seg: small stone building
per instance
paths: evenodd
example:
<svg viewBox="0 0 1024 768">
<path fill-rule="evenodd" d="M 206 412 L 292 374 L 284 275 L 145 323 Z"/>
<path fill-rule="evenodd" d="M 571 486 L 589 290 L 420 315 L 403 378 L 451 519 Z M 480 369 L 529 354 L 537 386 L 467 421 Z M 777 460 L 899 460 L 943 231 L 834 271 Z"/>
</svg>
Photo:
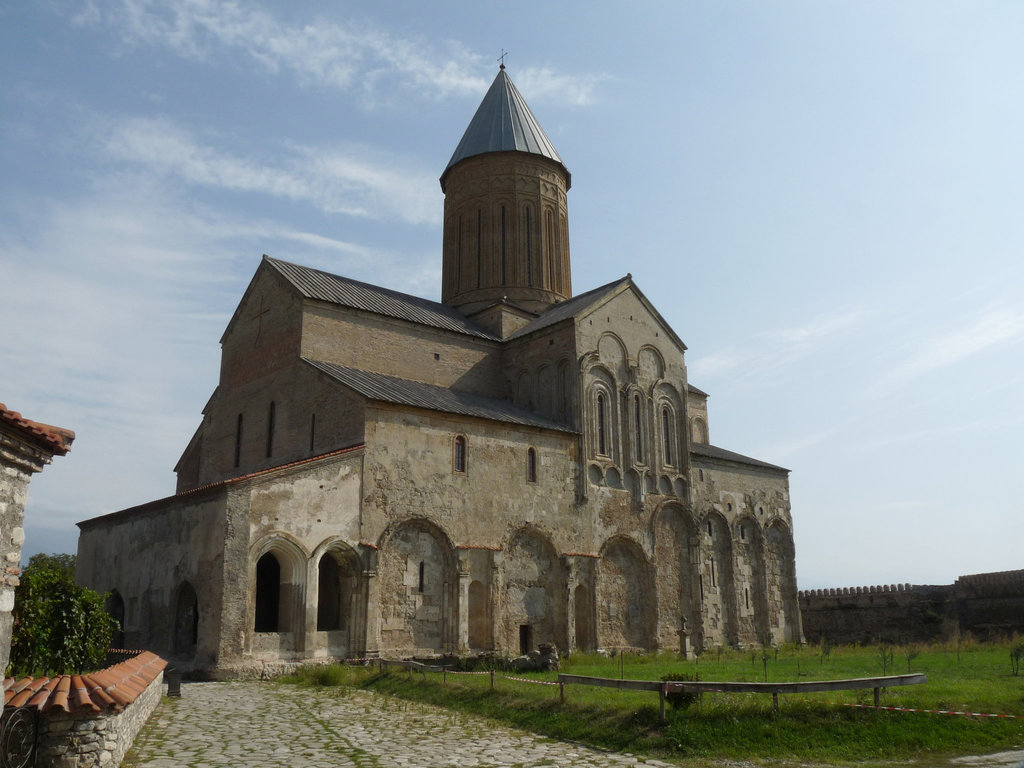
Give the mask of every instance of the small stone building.
<svg viewBox="0 0 1024 768">
<path fill-rule="evenodd" d="M 6 670 L 9 661 L 13 622 L 14 592 L 19 583 L 21 552 L 25 537 L 23 526 L 24 509 L 31 475 L 40 471 L 57 455 L 66 455 L 75 436 L 72 431 L 29 420 L 0 404 L 0 561 L 3 571 L 0 575 L 0 672 Z"/>
<path fill-rule="evenodd" d="M 502 67 L 439 180 L 445 196 L 440 304 L 265 256 L 223 334 L 221 377 L 176 468 L 176 495 L 80 523 L 78 574 L 82 583 L 114 594 L 129 647 L 143 647 L 224 674 L 255 664 L 332 657 L 497 653 L 515 655 L 547 642 L 561 649 L 670 649 L 791 642 L 801 639 L 787 470 L 710 444 L 706 393 L 687 383 L 684 343 L 629 277 L 572 295 L 567 201 L 570 173 Z"/>
</svg>

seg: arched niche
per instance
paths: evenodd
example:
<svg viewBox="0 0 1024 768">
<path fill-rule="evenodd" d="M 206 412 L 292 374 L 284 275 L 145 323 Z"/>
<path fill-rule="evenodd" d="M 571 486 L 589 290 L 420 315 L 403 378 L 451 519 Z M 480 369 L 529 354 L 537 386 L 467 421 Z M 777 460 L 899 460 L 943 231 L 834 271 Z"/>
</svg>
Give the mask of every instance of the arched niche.
<svg viewBox="0 0 1024 768">
<path fill-rule="evenodd" d="M 453 650 L 457 639 L 458 615 L 458 586 L 457 563 L 453 546 L 447 534 L 433 522 L 418 518 L 404 521 L 392 527 L 382 538 L 379 552 L 378 583 L 379 603 L 382 650 L 413 653 L 439 653 Z"/>
<path fill-rule="evenodd" d="M 505 647 L 510 649 L 530 652 L 542 644 L 550 644 L 564 649 L 567 645 L 566 608 L 566 576 L 564 567 L 555 547 L 544 534 L 525 527 L 514 534 L 506 547 L 502 563 L 502 573 L 505 638 Z"/>
<path fill-rule="evenodd" d="M 633 540 L 621 536 L 610 539 L 602 549 L 597 569 L 597 582 L 598 644 L 605 649 L 652 649 L 655 645 L 655 590 L 651 570 L 640 546 Z"/>
</svg>

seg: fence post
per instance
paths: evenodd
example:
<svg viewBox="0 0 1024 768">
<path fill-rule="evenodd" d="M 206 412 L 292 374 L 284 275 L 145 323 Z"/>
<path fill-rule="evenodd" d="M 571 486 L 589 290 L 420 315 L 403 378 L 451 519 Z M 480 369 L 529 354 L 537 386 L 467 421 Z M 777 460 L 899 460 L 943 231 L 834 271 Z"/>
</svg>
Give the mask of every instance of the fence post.
<svg viewBox="0 0 1024 768">
<path fill-rule="evenodd" d="M 873 692 L 874 706 L 877 708 L 880 704 L 880 687 L 874 687 Z"/>
<path fill-rule="evenodd" d="M 495 680 L 495 674 L 494 669 L 490 670 L 490 688 L 492 692 L 494 690 Z"/>
<path fill-rule="evenodd" d="M 667 695 L 668 683 L 663 683 L 663 684 L 659 691 L 659 698 L 660 716 L 663 723 L 666 719 L 666 709 L 665 704 Z"/>
<path fill-rule="evenodd" d="M 446 685 L 447 669 L 443 667 L 442 670 L 442 681 L 443 685 Z"/>
<path fill-rule="evenodd" d="M 773 697 L 773 709 L 775 714 L 778 715 L 779 709 L 779 700 L 777 691 L 773 691 L 772 695 Z"/>
</svg>

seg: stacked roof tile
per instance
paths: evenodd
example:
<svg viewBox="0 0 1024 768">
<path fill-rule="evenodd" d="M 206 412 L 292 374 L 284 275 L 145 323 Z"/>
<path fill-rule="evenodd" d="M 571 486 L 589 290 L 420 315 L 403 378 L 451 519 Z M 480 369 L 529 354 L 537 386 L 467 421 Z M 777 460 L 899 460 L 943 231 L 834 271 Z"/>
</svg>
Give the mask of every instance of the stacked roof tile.
<svg viewBox="0 0 1024 768">
<path fill-rule="evenodd" d="M 4 682 L 4 702 L 6 707 L 31 707 L 42 713 L 61 711 L 71 714 L 93 714 L 108 711 L 118 712 L 136 700 L 161 673 L 167 665 L 166 661 L 149 651 L 143 651 L 134 657 L 97 672 L 89 674 L 17 679 L 8 677 Z"/>
<path fill-rule="evenodd" d="M 66 455 L 75 436 L 73 431 L 25 419 L 20 413 L 7 409 L 4 404 L 0 402 L 0 423 L 17 429 L 31 439 L 43 444 L 54 453 L 60 455 Z"/>
</svg>

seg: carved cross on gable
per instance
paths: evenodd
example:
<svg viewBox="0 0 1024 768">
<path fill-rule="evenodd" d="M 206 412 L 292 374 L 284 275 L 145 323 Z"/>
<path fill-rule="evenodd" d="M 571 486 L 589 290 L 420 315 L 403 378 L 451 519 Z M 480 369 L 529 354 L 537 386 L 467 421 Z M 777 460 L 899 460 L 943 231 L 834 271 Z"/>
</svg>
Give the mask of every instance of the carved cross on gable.
<svg viewBox="0 0 1024 768">
<path fill-rule="evenodd" d="M 270 308 L 264 306 L 264 297 L 260 295 L 259 302 L 259 308 L 252 318 L 257 321 L 257 333 L 255 339 L 255 344 L 258 345 L 261 339 L 262 325 L 263 316 L 270 312 Z"/>
</svg>

